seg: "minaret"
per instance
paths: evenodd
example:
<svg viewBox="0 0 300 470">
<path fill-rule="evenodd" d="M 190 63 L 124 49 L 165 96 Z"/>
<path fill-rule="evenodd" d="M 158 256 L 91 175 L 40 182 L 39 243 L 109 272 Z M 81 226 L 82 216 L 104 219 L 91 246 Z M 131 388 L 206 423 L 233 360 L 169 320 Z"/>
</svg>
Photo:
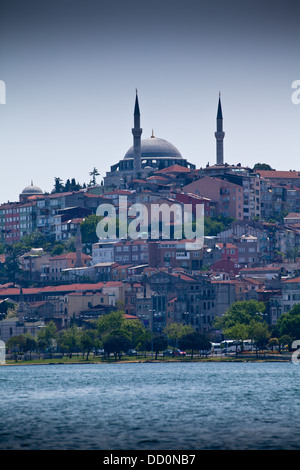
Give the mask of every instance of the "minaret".
<svg viewBox="0 0 300 470">
<path fill-rule="evenodd" d="M 75 267 L 81 267 L 83 266 L 82 259 L 82 242 L 80 226 L 79 223 L 77 227 L 76 240 L 75 246 L 76 248 L 76 256 Z"/>
<path fill-rule="evenodd" d="M 141 138 L 142 130 L 140 127 L 140 114 L 138 98 L 137 89 L 136 91 L 136 96 L 134 112 L 134 127 L 132 130 L 133 138 L 134 160 L 134 170 L 137 174 L 141 169 Z"/>
<path fill-rule="evenodd" d="M 20 289 L 19 301 L 18 314 L 19 321 L 24 321 L 25 312 L 24 303 L 24 296 L 22 286 Z"/>
<path fill-rule="evenodd" d="M 223 119 L 220 94 L 219 92 L 219 98 L 216 123 L 217 121 L 217 128 L 215 133 L 216 141 L 216 164 L 219 165 L 223 165 L 224 163 L 223 138 L 224 139 L 225 134 L 223 131 Z"/>
</svg>

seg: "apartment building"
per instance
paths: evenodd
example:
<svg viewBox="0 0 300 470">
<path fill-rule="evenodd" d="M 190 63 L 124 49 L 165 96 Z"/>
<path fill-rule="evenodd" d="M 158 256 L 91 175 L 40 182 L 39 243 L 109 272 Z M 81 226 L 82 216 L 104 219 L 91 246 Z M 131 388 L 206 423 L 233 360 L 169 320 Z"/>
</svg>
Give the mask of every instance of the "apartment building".
<svg viewBox="0 0 300 470">
<path fill-rule="evenodd" d="M 300 277 L 295 277 L 297 278 L 294 278 L 282 281 L 282 307 L 283 313 L 289 312 L 293 307 L 295 305 L 300 303 Z"/>
<path fill-rule="evenodd" d="M 76 267 L 77 255 L 74 251 L 69 253 L 67 253 L 51 257 L 49 260 L 49 281 L 60 281 L 64 279 L 64 270 L 74 268 Z M 81 253 L 81 261 L 82 267 L 90 266 L 92 260 L 92 256 Z"/>
<path fill-rule="evenodd" d="M 143 239 L 133 240 L 125 240 L 125 239 L 118 242 L 113 245 L 114 253 L 114 261 L 119 264 L 133 265 L 148 264 L 149 260 L 149 247 L 148 240 Z"/>
<path fill-rule="evenodd" d="M 22 237 L 31 233 L 36 229 L 36 203 L 28 203 L 22 204 L 18 202 L 5 204 L 0 206 L 0 238 L 3 243 L 13 243 L 19 241 Z"/>
<path fill-rule="evenodd" d="M 201 249 L 195 244 L 195 249 L 190 249 L 194 240 L 161 240 L 149 243 L 149 267 L 181 268 L 191 271 L 193 271 L 201 269 L 203 262 L 203 250 Z M 189 247 L 186 246 L 188 242 Z"/>
<path fill-rule="evenodd" d="M 205 176 L 183 187 L 182 191 L 186 193 L 190 193 L 208 198 L 215 203 L 216 209 L 216 215 L 220 215 L 233 218 L 237 220 L 242 220 L 244 215 L 243 208 L 244 201 L 243 200 L 243 189 L 240 185 L 232 183 L 228 181 L 213 177 Z"/>
</svg>

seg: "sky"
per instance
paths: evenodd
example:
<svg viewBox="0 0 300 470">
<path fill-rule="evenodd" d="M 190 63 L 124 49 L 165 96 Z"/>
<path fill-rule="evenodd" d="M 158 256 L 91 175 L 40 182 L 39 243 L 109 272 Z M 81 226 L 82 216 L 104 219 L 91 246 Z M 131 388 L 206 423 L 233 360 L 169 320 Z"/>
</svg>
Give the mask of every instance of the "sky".
<svg viewBox="0 0 300 470">
<path fill-rule="evenodd" d="M 221 91 L 224 124 L 224 161 L 252 167 L 256 162 L 267 163 L 279 170 L 300 170 L 300 106 L 292 103 L 292 82 L 300 79 L 300 0 L 138 0 L 0 0 L 0 84 L 5 84 L 5 104 L 0 104 L 0 154 L 1 170 L 0 203 L 18 200 L 20 192 L 32 182 L 50 193 L 54 186 L 54 178 L 59 177 L 64 181 L 74 178 L 81 184 L 90 182 L 90 173 L 95 166 L 100 174 L 98 184 L 113 164 L 121 160 L 132 143 L 133 114 L 136 88 L 138 92 L 141 115 L 142 138 L 150 138 L 153 128 L 155 136 L 171 141 L 188 161 L 200 168 L 216 162 L 216 146 L 215 137 L 218 96 Z"/>
</svg>

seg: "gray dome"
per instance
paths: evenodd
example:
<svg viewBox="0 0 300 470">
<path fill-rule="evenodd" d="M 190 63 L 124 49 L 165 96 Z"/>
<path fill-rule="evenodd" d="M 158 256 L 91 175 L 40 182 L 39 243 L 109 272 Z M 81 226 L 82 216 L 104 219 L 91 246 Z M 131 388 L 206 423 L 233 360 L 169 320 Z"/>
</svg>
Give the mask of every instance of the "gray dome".
<svg viewBox="0 0 300 470">
<path fill-rule="evenodd" d="M 152 158 L 165 158 L 182 159 L 182 156 L 178 150 L 174 145 L 167 141 L 163 139 L 152 136 L 151 138 L 141 140 L 141 159 Z M 133 149 L 133 145 L 127 152 L 123 158 L 126 159 L 133 158 L 134 154 Z"/>
<path fill-rule="evenodd" d="M 22 192 L 22 195 L 30 195 L 43 194 L 43 193 L 42 189 L 35 185 L 31 184 L 31 185 L 24 188 Z"/>
</svg>

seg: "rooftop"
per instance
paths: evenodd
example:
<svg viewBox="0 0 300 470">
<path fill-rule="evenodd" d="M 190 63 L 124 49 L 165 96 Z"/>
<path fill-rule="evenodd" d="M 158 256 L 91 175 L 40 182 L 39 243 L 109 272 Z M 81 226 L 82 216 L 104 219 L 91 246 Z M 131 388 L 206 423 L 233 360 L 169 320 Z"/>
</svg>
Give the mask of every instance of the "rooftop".
<svg viewBox="0 0 300 470">
<path fill-rule="evenodd" d="M 178 149 L 172 144 L 166 140 L 153 136 L 149 138 L 141 140 L 141 159 L 152 158 L 170 158 L 181 159 L 182 156 Z M 123 159 L 134 158 L 134 151 L 133 146 L 127 151 Z"/>
</svg>

